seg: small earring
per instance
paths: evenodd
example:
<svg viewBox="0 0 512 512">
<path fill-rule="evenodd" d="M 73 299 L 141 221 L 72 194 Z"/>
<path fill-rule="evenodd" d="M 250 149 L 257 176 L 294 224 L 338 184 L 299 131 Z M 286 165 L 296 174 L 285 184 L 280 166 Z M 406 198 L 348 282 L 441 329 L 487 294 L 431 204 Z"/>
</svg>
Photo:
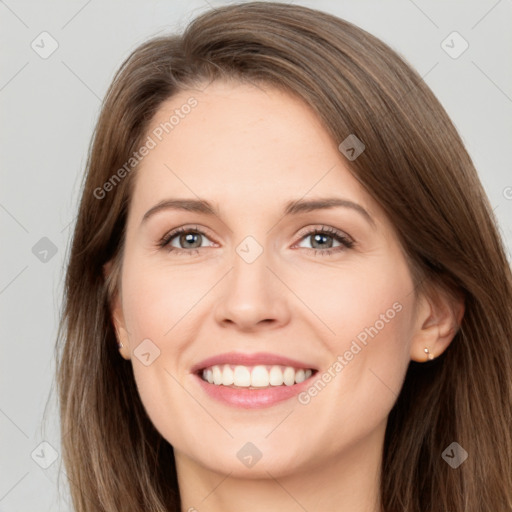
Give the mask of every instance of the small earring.
<svg viewBox="0 0 512 512">
<path fill-rule="evenodd" d="M 117 346 L 118 346 L 118 350 L 119 349 L 123 348 L 123 344 L 122 343 L 118 341 Z"/>
<path fill-rule="evenodd" d="M 434 359 L 434 355 L 430 353 L 429 349 L 426 346 L 424 349 L 425 354 L 426 353 L 428 360 L 432 360 Z"/>
</svg>

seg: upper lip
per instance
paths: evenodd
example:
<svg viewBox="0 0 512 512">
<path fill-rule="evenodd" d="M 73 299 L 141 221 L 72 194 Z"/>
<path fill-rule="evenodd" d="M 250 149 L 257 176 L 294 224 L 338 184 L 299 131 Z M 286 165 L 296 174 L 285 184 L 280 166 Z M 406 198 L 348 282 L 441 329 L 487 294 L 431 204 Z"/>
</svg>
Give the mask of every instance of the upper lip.
<svg viewBox="0 0 512 512">
<path fill-rule="evenodd" d="M 230 352 L 213 356 L 203 360 L 196 364 L 191 369 L 191 373 L 195 373 L 201 370 L 215 365 L 228 364 L 249 366 L 264 365 L 276 365 L 289 366 L 301 369 L 310 369 L 317 370 L 311 364 L 276 354 L 262 352 L 249 354 L 237 352 Z"/>
</svg>

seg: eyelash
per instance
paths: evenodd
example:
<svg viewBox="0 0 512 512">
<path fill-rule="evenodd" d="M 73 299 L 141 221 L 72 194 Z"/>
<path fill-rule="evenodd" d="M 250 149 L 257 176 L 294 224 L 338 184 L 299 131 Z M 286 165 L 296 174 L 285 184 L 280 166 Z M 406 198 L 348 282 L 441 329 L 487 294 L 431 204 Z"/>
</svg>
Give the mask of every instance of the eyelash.
<svg viewBox="0 0 512 512">
<path fill-rule="evenodd" d="M 342 246 L 323 250 L 319 249 L 307 249 L 314 252 L 314 255 L 329 256 L 342 251 L 353 248 L 357 243 L 333 228 L 322 226 L 322 228 L 315 228 L 301 235 L 300 241 L 306 238 L 318 234 L 325 234 L 333 238 L 342 244 Z M 191 249 L 190 250 L 173 247 L 168 244 L 178 235 L 186 233 L 195 233 L 208 238 L 208 235 L 202 230 L 197 227 L 193 228 L 184 226 L 176 229 L 163 236 L 158 243 L 158 247 L 162 249 L 179 254 L 187 253 L 190 256 L 197 254 L 199 252 L 199 248 Z"/>
</svg>

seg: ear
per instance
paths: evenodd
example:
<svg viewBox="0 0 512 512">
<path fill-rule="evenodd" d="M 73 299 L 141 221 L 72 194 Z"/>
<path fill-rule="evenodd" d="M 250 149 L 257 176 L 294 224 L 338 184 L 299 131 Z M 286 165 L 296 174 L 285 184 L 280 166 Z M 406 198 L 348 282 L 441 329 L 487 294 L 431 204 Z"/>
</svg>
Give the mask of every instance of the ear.
<svg viewBox="0 0 512 512">
<path fill-rule="evenodd" d="M 114 265 L 112 261 L 108 261 L 103 267 L 103 273 L 109 294 L 110 295 L 109 306 L 111 318 L 116 334 L 117 342 L 122 344 L 122 347 L 118 348 L 121 355 L 124 359 L 129 360 L 130 356 L 129 339 L 124 317 L 120 293 L 116 286 L 118 270 L 114 269 Z"/>
<path fill-rule="evenodd" d="M 465 309 L 463 294 L 455 295 L 437 288 L 419 296 L 416 310 L 415 329 L 412 341 L 410 355 L 412 360 L 419 362 L 425 362 L 429 360 L 428 354 L 435 358 L 442 354 L 450 344 L 455 336 L 461 324 Z"/>
</svg>

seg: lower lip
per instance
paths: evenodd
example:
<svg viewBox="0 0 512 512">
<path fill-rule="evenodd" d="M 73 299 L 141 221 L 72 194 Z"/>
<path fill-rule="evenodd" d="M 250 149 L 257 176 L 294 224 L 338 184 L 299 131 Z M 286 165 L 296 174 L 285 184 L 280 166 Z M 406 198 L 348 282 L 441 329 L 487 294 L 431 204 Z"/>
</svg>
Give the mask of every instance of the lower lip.
<svg viewBox="0 0 512 512">
<path fill-rule="evenodd" d="M 233 407 L 249 409 L 269 407 L 278 403 L 289 399 L 297 395 L 304 390 L 311 384 L 311 380 L 314 374 L 303 382 L 289 386 L 285 385 L 255 389 L 232 388 L 227 386 L 210 384 L 195 373 L 194 377 L 198 380 L 201 387 L 210 397 Z"/>
</svg>

